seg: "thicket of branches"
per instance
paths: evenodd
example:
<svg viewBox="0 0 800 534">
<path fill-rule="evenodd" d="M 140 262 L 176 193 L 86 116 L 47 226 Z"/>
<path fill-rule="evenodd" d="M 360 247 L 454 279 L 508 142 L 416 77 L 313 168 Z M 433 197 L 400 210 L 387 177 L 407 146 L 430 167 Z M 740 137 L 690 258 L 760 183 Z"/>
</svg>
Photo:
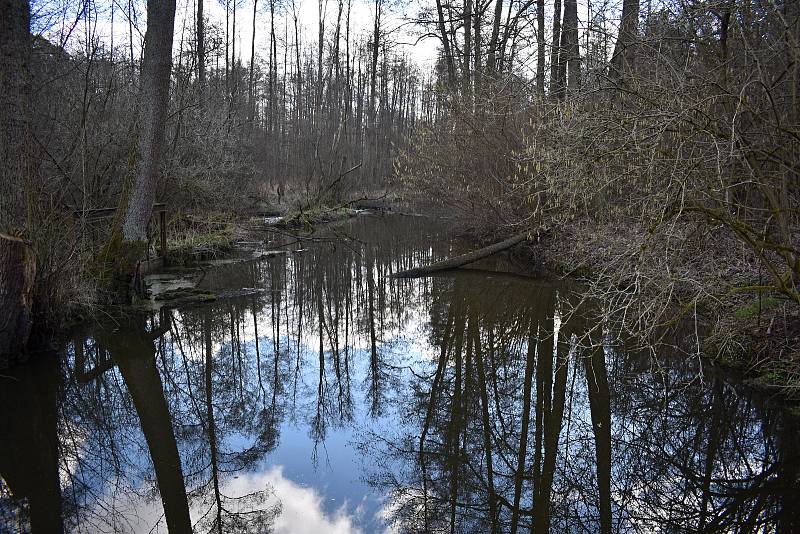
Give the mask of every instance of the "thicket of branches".
<svg viewBox="0 0 800 534">
<path fill-rule="evenodd" d="M 636 1 L 624 1 L 618 25 L 604 5 L 576 32 L 574 6 L 565 1 L 563 20 L 559 20 L 560 0 L 556 0 L 552 34 L 545 33 L 540 1 L 534 14 L 512 3 L 507 24 L 500 24 L 500 35 L 507 36 L 495 71 L 486 70 L 492 62 L 475 45 L 460 63 L 454 56 L 457 84 L 442 83 L 447 95 L 434 126 L 416 131 L 412 150 L 402 158 L 401 172 L 407 182 L 456 211 L 473 231 L 483 234 L 525 230 L 552 237 L 552 251 L 569 271 L 588 267 L 596 274 L 589 293 L 605 300 L 607 317 L 632 332 L 652 339 L 666 326 L 687 315 L 707 319 L 705 327 L 714 330 L 717 350 L 730 341 L 732 311 L 766 337 L 776 330 L 770 322 L 777 308 L 790 324 L 799 304 L 798 196 L 800 27 L 796 2 L 650 2 L 642 13 Z M 443 32 L 442 41 L 459 42 L 462 50 L 470 49 L 469 33 Z M 770 344 L 774 357 L 787 358 L 791 352 Z M 472 15 L 481 18 L 481 5 Z"/>
<path fill-rule="evenodd" d="M 235 211 L 308 208 L 320 205 L 339 205 L 358 197 L 383 195 L 395 147 L 401 146 L 417 122 L 422 75 L 396 48 L 385 18 L 386 5 L 380 0 L 373 5 L 373 28 L 357 30 L 351 21 L 352 1 L 323 8 L 318 26 L 310 30 L 301 18 L 296 3 L 255 2 L 247 8 L 240 2 L 226 2 L 224 25 L 203 12 L 203 1 L 195 2 L 176 21 L 164 141 L 155 199 L 169 204 L 173 228 L 185 211 Z M 83 217 L 90 209 L 122 206 L 138 160 L 137 145 L 143 125 L 136 122 L 145 70 L 142 59 L 144 6 L 138 3 L 98 2 L 90 0 L 67 3 L 14 1 L 3 5 L 3 83 L 9 90 L 3 100 L 4 144 L 0 230 L 15 232 L 34 244 L 37 254 L 37 310 L 61 310 L 62 304 L 92 298 L 96 276 L 90 269 L 114 226 Z M 255 31 L 246 51 L 237 37 L 237 17 L 251 16 Z M 270 46 L 256 48 L 256 36 L 265 35 Z"/>
<path fill-rule="evenodd" d="M 342 203 L 359 195 L 383 192 L 394 173 L 420 198 L 456 213 L 470 230 L 486 235 L 520 230 L 551 237 L 561 262 L 574 270 L 588 265 L 597 275 L 592 289 L 608 303 L 608 313 L 631 331 L 654 335 L 656 327 L 699 311 L 720 332 L 734 309 L 756 318 L 754 328 L 770 333 L 776 308 L 793 316 L 800 299 L 797 198 L 800 28 L 797 2 L 756 0 L 625 2 L 578 6 L 576 0 L 469 0 L 426 3 L 413 21 L 421 36 L 439 41 L 439 59 L 432 76 L 426 76 L 398 51 L 387 17 L 391 6 L 382 0 L 369 3 L 373 27 L 357 33 L 351 21 L 354 4 L 343 0 L 331 5 L 319 3 L 320 22 L 308 36 L 295 3 L 253 3 L 252 17 L 263 12 L 255 30 L 268 36 L 268 50 L 256 49 L 255 33 L 248 50 L 237 50 L 236 18 L 251 12 L 235 2 L 225 3 L 225 24 L 208 19 L 199 0 L 176 23 L 163 162 L 156 197 L 180 208 L 237 208 L 269 198 L 302 206 Z M 38 245 L 40 296 L 56 303 L 76 298 L 63 292 L 76 286 L 101 240 L 79 214 L 88 208 L 116 206 L 135 157 L 137 96 L 142 73 L 139 57 L 141 6 L 85 1 L 73 12 L 45 2 L 36 6 L 33 29 L 28 48 L 4 28 L 2 65 L 26 65 L 26 69 L 4 69 L 4 133 L 4 180 L 0 227 L 14 229 Z M 112 19 L 128 38 L 111 43 L 97 30 Z M 15 97 L 17 91 L 31 95 L 26 103 Z"/>
</svg>

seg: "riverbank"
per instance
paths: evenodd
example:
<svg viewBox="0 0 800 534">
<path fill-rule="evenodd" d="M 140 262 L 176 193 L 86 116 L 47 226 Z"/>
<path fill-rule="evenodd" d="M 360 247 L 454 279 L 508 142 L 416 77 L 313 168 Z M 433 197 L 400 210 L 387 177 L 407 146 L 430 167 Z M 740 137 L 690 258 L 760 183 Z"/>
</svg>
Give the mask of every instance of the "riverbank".
<svg viewBox="0 0 800 534">
<path fill-rule="evenodd" d="M 616 314 L 616 320 L 610 314 L 604 317 L 643 347 L 658 346 L 667 330 L 686 329 L 694 352 L 688 351 L 686 357 L 701 356 L 739 377 L 751 387 L 794 403 L 800 402 L 800 308 L 793 302 L 765 289 L 759 280 L 759 274 L 749 262 L 730 263 L 727 270 L 721 272 L 702 267 L 703 261 L 710 254 L 723 255 L 726 247 L 736 246 L 728 236 L 719 236 L 716 245 L 702 252 L 687 250 L 683 256 L 686 261 L 674 264 L 671 277 L 657 276 L 638 259 L 646 239 L 645 230 L 632 227 L 576 227 L 546 232 L 514 249 L 510 254 L 516 263 L 540 275 L 574 278 L 586 286 L 585 299 L 607 303 L 605 312 Z M 630 276 L 620 275 L 619 262 L 629 262 L 630 268 L 622 272 Z"/>
<path fill-rule="evenodd" d="M 194 293 L 191 289 L 201 275 L 204 264 L 222 261 L 244 261 L 272 252 L 263 248 L 263 233 L 285 234 L 288 243 L 301 243 L 312 238 L 318 227 L 354 217 L 365 210 L 346 206 L 319 206 L 301 209 L 274 201 L 257 205 L 249 200 L 237 208 L 224 211 L 209 210 L 197 212 L 178 207 L 169 213 L 166 220 L 166 257 L 162 257 L 160 246 L 155 237 L 140 265 L 140 276 L 162 278 L 158 285 L 159 305 L 175 306 L 190 302 L 208 301 L 216 296 L 201 292 Z M 104 231 L 84 230 L 86 239 L 81 243 L 85 253 L 57 266 L 57 284 L 49 284 L 47 289 L 39 289 L 33 312 L 29 347 L 37 353 L 60 333 L 66 331 L 106 310 L 110 305 L 114 310 L 120 306 L 110 300 L 100 275 L 94 267 L 97 255 L 102 250 Z M 152 306 L 155 296 L 142 287 L 144 294 L 134 296 L 133 308 Z M 7 360 L 0 359 L 0 367 L 6 367 L 27 361 L 24 355 Z M 51 292 L 57 287 L 57 295 Z"/>
<path fill-rule="evenodd" d="M 718 235 L 716 245 L 701 251 L 685 250 L 684 261 L 671 267 L 673 275 L 666 278 L 641 262 L 643 243 L 647 243 L 646 228 L 593 226 L 587 220 L 564 229 L 543 231 L 510 252 L 510 256 L 521 270 L 543 277 L 578 279 L 586 288 L 585 298 L 605 303 L 611 311 L 604 320 L 615 321 L 614 327 L 641 346 L 656 345 L 666 329 L 682 327 L 694 332 L 695 355 L 699 353 L 739 375 L 754 387 L 796 401 L 800 396 L 800 315 L 795 305 L 768 292 L 746 290 L 759 284 L 750 262 L 731 263 L 723 273 L 704 268 L 701 261 L 710 254 L 723 254 L 725 247 L 735 246 L 728 236 Z M 396 199 L 299 209 L 280 209 L 267 205 L 241 213 L 208 212 L 203 214 L 175 213 L 170 221 L 167 262 L 156 274 L 158 289 L 146 296 L 147 305 L 170 306 L 213 300 L 217 295 L 193 289 L 208 263 L 218 261 L 247 261 L 275 253 L 287 253 L 303 248 L 303 241 L 313 239 L 317 229 L 369 212 L 426 212 L 437 216 L 442 214 L 430 205 L 418 206 Z M 512 230 L 488 235 L 457 219 L 452 224 L 465 237 L 464 251 L 505 238 Z M 69 309 L 58 331 L 95 314 L 101 300 L 86 297 Z M 286 237 L 278 251 L 264 245 L 264 232 Z"/>
<path fill-rule="evenodd" d="M 318 206 L 313 208 L 290 210 L 283 213 L 275 209 L 260 215 L 228 213 L 207 213 L 204 217 L 185 215 L 175 222 L 172 235 L 167 242 L 167 256 L 156 267 L 143 274 L 142 292 L 134 297 L 133 308 L 154 309 L 213 301 L 220 297 L 240 296 L 241 290 L 222 295 L 213 291 L 196 288 L 205 276 L 207 269 L 223 264 L 254 261 L 279 254 L 298 254 L 304 251 L 304 244 L 318 239 L 313 235 L 320 229 L 361 215 L 378 212 L 373 210 L 351 208 L 342 206 Z"/>
<path fill-rule="evenodd" d="M 800 313 L 794 304 L 767 292 L 746 290 L 758 283 L 750 262 L 731 263 L 724 273 L 702 268 L 698 261 L 710 254 L 724 254 L 726 247 L 734 246 L 729 236 L 717 234 L 717 244 L 709 248 L 706 239 L 702 253 L 686 250 L 686 263 L 674 266 L 674 275 L 666 278 L 636 263 L 647 239 L 646 229 L 630 227 L 589 226 L 587 222 L 564 230 L 544 232 L 510 251 L 510 256 L 521 269 L 540 276 L 577 279 L 587 288 L 585 298 L 617 305 L 617 315 L 631 315 L 617 321 L 616 327 L 641 346 L 657 345 L 667 329 L 687 328 L 694 333 L 694 355 L 701 354 L 716 364 L 736 374 L 753 387 L 793 401 L 800 400 Z M 253 236 L 265 231 L 284 231 L 300 240 L 311 235 L 317 227 L 357 216 L 365 210 L 340 207 L 319 207 L 278 214 L 209 222 L 189 238 L 185 237 L 170 245 L 178 258 L 202 260 L 233 255 L 252 244 Z M 468 244 L 487 241 L 456 221 Z M 637 268 L 625 270 L 620 268 L 620 262 L 627 262 Z M 392 204 L 384 203 L 378 207 L 391 213 Z M 661 313 L 642 313 L 657 305 Z M 411 206 L 408 211 L 431 211 L 430 207 L 418 209 Z"/>
</svg>

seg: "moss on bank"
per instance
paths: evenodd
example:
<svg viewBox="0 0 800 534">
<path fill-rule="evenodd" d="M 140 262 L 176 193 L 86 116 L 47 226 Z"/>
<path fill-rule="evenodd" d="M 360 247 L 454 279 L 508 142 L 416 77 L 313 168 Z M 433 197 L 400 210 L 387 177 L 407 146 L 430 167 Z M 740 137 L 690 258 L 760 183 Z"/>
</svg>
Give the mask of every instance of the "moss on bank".
<svg viewBox="0 0 800 534">
<path fill-rule="evenodd" d="M 304 228 L 308 229 L 320 224 L 328 223 L 353 217 L 357 215 L 358 211 L 345 207 L 332 207 L 320 206 L 307 209 L 301 209 L 287 213 L 279 224 L 279 226 L 290 228 Z"/>
<path fill-rule="evenodd" d="M 737 308 L 733 311 L 733 315 L 736 319 L 743 320 L 749 320 L 760 316 L 773 310 L 785 301 L 774 297 L 767 297 L 760 299 L 755 299 Z"/>
<path fill-rule="evenodd" d="M 202 230 L 195 229 L 177 235 L 168 242 L 168 262 L 171 266 L 180 265 L 188 265 L 195 262 L 224 257 L 236 251 L 237 226 L 233 223 L 227 223 L 217 228 Z"/>
</svg>

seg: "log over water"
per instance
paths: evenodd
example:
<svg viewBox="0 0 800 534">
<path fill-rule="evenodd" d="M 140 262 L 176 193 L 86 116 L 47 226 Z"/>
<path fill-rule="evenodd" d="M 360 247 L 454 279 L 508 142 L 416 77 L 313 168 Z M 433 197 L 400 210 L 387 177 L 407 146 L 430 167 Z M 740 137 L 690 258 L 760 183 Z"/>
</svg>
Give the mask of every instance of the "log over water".
<svg viewBox="0 0 800 534">
<path fill-rule="evenodd" d="M 459 268 L 460 267 L 509 249 L 524 241 L 528 240 L 528 232 L 521 232 L 505 240 L 471 252 L 452 258 L 434 263 L 430 265 L 417 267 L 407 270 L 398 272 L 391 275 L 394 278 L 409 278 L 425 276 L 438 272 Z"/>
</svg>

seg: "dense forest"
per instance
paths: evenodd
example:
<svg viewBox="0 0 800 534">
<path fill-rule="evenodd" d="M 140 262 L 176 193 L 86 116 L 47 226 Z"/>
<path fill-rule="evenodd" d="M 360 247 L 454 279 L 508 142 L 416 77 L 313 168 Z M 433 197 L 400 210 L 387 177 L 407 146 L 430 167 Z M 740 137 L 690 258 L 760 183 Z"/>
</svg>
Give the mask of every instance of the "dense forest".
<svg viewBox="0 0 800 534">
<path fill-rule="evenodd" d="M 312 22 L 299 1 L 186 2 L 2 0 L 0 11 L 0 232 L 0 307 L 0 352 L 6 365 L 33 330 L 51 331 L 76 314 L 90 314 L 102 304 L 129 302 L 136 291 L 140 263 L 155 249 L 153 204 L 166 204 L 171 247 L 209 239 L 268 215 L 330 213 L 369 201 L 453 218 L 462 233 L 484 244 L 523 234 L 528 262 L 584 280 L 583 301 L 598 302 L 604 327 L 638 340 L 638 346 L 656 347 L 668 329 L 690 326 L 696 334 L 692 355 L 703 354 L 746 367 L 790 395 L 797 392 L 800 303 L 799 189 L 800 155 L 800 3 L 789 0 L 676 0 L 579 3 L 575 0 L 437 0 L 402 6 L 383 0 L 318 2 Z M 435 43 L 435 55 L 428 64 L 418 61 L 413 43 Z M 97 221 L 97 210 L 108 210 L 113 216 Z"/>
</svg>

